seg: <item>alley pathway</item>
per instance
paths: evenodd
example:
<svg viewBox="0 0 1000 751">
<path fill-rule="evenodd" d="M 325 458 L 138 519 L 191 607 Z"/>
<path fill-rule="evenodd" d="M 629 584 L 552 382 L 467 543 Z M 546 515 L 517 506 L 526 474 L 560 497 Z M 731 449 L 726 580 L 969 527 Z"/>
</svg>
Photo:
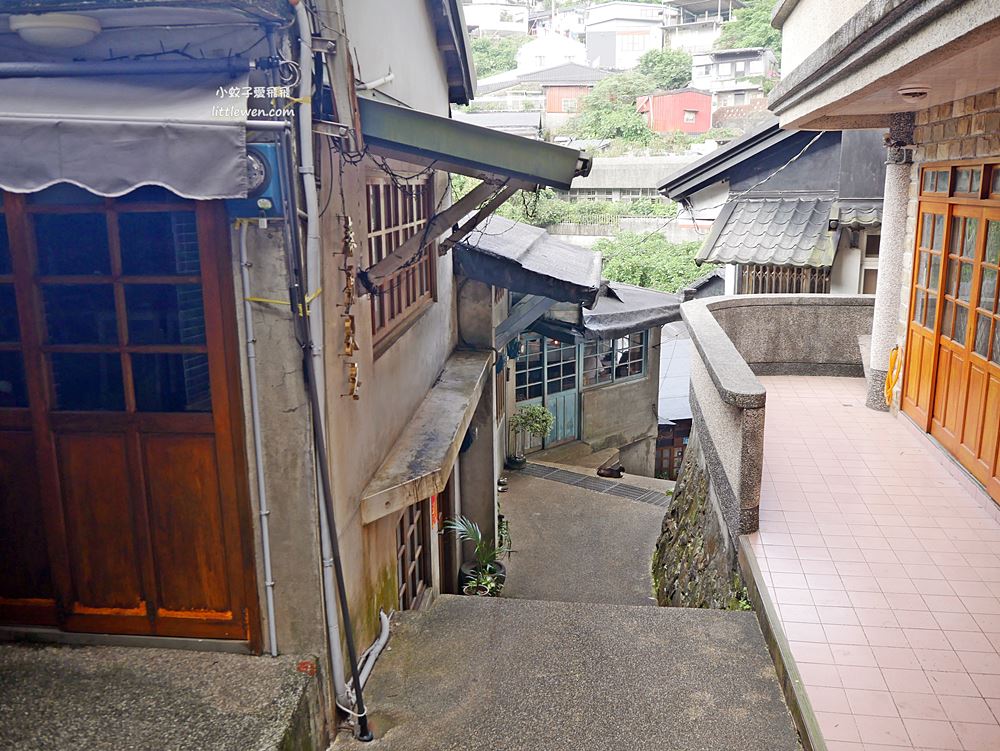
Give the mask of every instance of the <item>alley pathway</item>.
<svg viewBox="0 0 1000 751">
<path fill-rule="evenodd" d="M 501 598 L 440 596 L 427 611 L 400 613 L 395 619 L 389 648 L 380 659 L 365 690 L 376 740 L 363 745 L 341 735 L 336 747 L 356 751 L 464 751 L 475 750 L 516 751 L 798 751 L 799 744 L 757 621 L 752 613 L 651 607 L 650 558 L 665 509 L 645 490 L 595 477 L 530 471 L 510 474 L 509 491 L 501 495 L 501 509 L 510 520 L 514 551 L 507 585 Z"/>
</svg>

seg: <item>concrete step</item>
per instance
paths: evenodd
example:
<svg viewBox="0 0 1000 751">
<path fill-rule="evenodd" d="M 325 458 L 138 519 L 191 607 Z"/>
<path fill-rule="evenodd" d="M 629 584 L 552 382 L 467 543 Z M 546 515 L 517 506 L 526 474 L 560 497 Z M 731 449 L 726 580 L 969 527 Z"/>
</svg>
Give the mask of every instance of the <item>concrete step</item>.
<svg viewBox="0 0 1000 751">
<path fill-rule="evenodd" d="M 492 598 L 441 596 L 428 611 L 402 613 L 394 624 L 389 649 L 381 656 L 365 689 L 375 740 L 365 745 L 341 735 L 333 747 L 353 750 L 466 751 L 473 748 L 517 751 L 678 751 L 738 749 L 742 751 L 797 751 L 799 743 L 754 613 Z"/>
</svg>

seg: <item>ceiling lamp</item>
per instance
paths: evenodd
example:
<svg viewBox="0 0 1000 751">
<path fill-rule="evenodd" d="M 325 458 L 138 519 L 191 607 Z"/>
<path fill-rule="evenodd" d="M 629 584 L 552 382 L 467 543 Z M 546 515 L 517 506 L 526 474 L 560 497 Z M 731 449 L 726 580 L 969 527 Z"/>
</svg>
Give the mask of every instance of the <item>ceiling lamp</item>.
<svg viewBox="0 0 1000 751">
<path fill-rule="evenodd" d="M 905 100 L 911 102 L 918 102 L 927 98 L 930 91 L 928 87 L 916 85 L 914 86 L 905 86 L 899 89 L 897 93 Z"/>
<path fill-rule="evenodd" d="M 16 15 L 10 16 L 10 28 L 20 36 L 22 40 L 33 45 L 49 48 L 69 48 L 78 47 L 91 41 L 101 30 L 100 22 L 95 18 L 77 14 L 47 13 L 45 14 Z"/>
</svg>

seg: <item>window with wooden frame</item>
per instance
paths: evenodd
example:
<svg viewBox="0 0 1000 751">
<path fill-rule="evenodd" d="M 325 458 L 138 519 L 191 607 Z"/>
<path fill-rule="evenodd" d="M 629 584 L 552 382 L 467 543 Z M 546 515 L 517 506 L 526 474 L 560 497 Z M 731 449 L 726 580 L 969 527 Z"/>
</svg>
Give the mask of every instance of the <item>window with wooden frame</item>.
<svg viewBox="0 0 1000 751">
<path fill-rule="evenodd" d="M 586 342 L 582 345 L 581 388 L 587 388 L 640 378 L 645 374 L 647 344 L 645 331 L 632 333 L 620 338 L 609 340 L 594 340 Z"/>
<path fill-rule="evenodd" d="M 495 368 L 495 423 L 499 425 L 505 415 L 506 407 L 507 365 L 503 364 L 497 371 Z"/>
<path fill-rule="evenodd" d="M 918 422 L 984 484 L 994 499 L 1000 501 L 1000 318 L 998 295 L 1000 268 L 1000 164 L 983 162 L 927 165 L 921 170 L 916 242 L 911 286 L 902 404 L 903 410 Z"/>
<path fill-rule="evenodd" d="M 739 264 L 737 268 L 737 294 L 823 294 L 831 292 L 831 267 L 820 268 L 755 264 Z"/>
<path fill-rule="evenodd" d="M 433 173 L 407 181 L 394 181 L 387 175 L 370 175 L 366 185 L 368 225 L 368 264 L 372 265 L 385 258 L 408 239 L 416 234 L 424 231 L 433 212 Z M 371 295 L 371 307 L 373 338 L 376 346 L 409 324 L 436 300 L 436 244 L 431 243 L 411 262 L 384 278 L 377 281 L 376 292 Z"/>
<path fill-rule="evenodd" d="M 397 545 L 397 579 L 399 606 L 403 610 L 414 609 L 420 606 L 423 595 L 432 585 L 431 573 L 430 528 L 430 505 L 429 498 L 404 508 L 397 525 L 396 541 Z"/>
</svg>

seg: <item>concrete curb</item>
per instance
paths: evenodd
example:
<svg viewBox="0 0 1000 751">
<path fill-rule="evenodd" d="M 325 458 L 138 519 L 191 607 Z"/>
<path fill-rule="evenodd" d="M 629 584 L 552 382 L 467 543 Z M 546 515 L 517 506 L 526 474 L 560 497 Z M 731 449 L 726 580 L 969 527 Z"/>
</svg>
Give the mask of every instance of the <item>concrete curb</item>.
<svg viewBox="0 0 1000 751">
<path fill-rule="evenodd" d="M 780 685 L 797 731 L 804 751 L 828 751 L 824 738 L 782 627 L 774 604 L 762 594 L 759 584 L 762 580 L 762 574 L 753 551 L 742 535 L 738 544 L 738 565 L 759 622 L 760 627 L 774 663 Z"/>
</svg>

